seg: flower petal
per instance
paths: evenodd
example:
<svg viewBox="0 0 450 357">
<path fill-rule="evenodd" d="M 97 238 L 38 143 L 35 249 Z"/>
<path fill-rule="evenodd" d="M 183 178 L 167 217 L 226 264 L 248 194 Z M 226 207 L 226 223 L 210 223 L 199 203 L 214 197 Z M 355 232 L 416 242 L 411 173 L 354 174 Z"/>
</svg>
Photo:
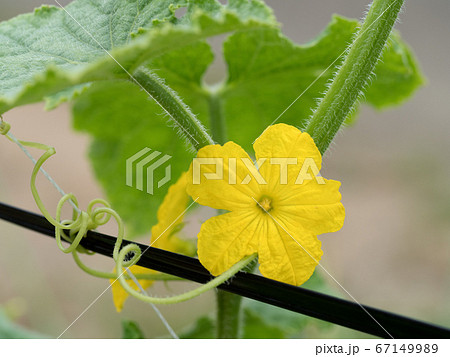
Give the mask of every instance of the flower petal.
<svg viewBox="0 0 450 357">
<path fill-rule="evenodd" d="M 317 172 L 321 170 L 322 157 L 313 140 L 308 133 L 303 133 L 295 127 L 285 124 L 277 124 L 268 127 L 255 142 L 253 145 L 257 159 L 266 158 L 270 158 L 260 167 L 260 172 L 269 184 L 268 189 L 270 191 L 284 179 L 279 177 L 283 166 L 287 167 L 287 173 L 286 182 L 294 183 L 297 178 L 304 163 L 306 169 L 313 163 Z M 286 159 L 290 161 L 282 161 Z M 309 161 L 305 162 L 306 158 Z"/>
<path fill-rule="evenodd" d="M 198 238 L 198 256 L 200 261 L 205 268 L 215 276 L 220 275 L 242 259 L 247 256 L 256 252 L 258 246 L 258 242 L 255 238 L 261 228 L 260 222 L 262 218 L 260 213 L 255 210 L 248 212 L 232 212 L 210 218 L 202 226 Z"/>
<path fill-rule="evenodd" d="M 343 205 L 340 201 L 341 197 L 339 190 L 340 182 L 332 180 L 323 179 L 324 184 L 319 183 L 315 179 L 306 181 L 300 185 L 283 185 L 277 186 L 277 191 L 274 195 L 277 199 L 275 200 L 274 205 L 277 217 L 282 217 L 293 227 L 301 227 L 315 234 L 320 234 L 337 231 L 342 228 L 345 217 L 345 210 Z"/>
<path fill-rule="evenodd" d="M 111 286 L 113 297 L 113 301 L 116 308 L 117 312 L 122 312 L 123 306 L 129 295 L 123 288 L 118 280 L 114 279 L 110 279 Z M 135 265 L 128 269 L 134 274 L 155 274 L 156 272 L 152 270 Z M 143 279 L 144 280 L 137 280 L 144 290 L 151 286 L 153 284 L 153 280 L 149 280 Z M 135 291 L 140 291 L 139 287 L 131 280 L 126 280 Z"/>
<path fill-rule="evenodd" d="M 169 188 L 168 192 L 160 206 L 157 213 L 158 223 L 152 227 L 152 238 L 151 240 L 152 246 L 158 248 L 175 252 L 179 252 L 178 248 L 179 239 L 173 239 L 172 235 L 177 232 L 182 224 L 189 197 L 186 191 L 187 181 L 187 174 L 185 171 L 175 183 Z"/>
<path fill-rule="evenodd" d="M 298 230 L 292 233 L 279 221 L 275 221 L 270 217 L 265 222 L 265 228 L 261 233 L 258 252 L 261 273 L 265 277 L 293 285 L 301 285 L 309 279 L 313 273 L 323 253 L 321 249 L 321 243 L 316 236 L 305 231 Z"/>
<path fill-rule="evenodd" d="M 218 209 L 233 210 L 254 206 L 254 201 L 252 198 L 258 190 L 258 185 L 255 179 L 250 172 L 244 161 L 253 165 L 252 161 L 246 152 L 238 145 L 232 142 L 228 142 L 224 145 L 210 145 L 200 149 L 195 160 L 200 159 L 192 163 L 188 175 L 188 179 L 187 191 L 194 200 L 198 198 L 197 202 L 203 205 Z M 216 164 L 207 164 L 199 161 L 203 159 L 212 159 Z M 246 184 L 241 183 L 248 177 L 252 179 Z M 217 171 L 219 175 L 216 178 L 212 177 Z M 204 176 L 210 174 L 210 179 Z M 220 169 L 223 162 L 223 170 Z"/>
</svg>

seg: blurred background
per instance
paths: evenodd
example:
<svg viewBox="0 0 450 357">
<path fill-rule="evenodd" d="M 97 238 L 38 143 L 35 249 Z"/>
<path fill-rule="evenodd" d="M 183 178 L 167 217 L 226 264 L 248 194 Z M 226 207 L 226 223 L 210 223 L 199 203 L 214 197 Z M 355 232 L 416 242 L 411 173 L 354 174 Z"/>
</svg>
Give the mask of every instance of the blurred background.
<svg viewBox="0 0 450 357">
<path fill-rule="evenodd" d="M 377 112 L 366 106 L 362 107 L 356 125 L 342 131 L 325 157 L 323 175 L 341 181 L 346 217 L 344 228 L 339 232 L 321 236 L 324 253 L 322 264 L 360 303 L 450 327 L 450 140 L 450 75 L 447 60 L 450 54 L 448 45 L 450 6 L 449 0 L 408 0 L 397 27 L 404 39 L 414 50 L 428 81 L 409 102 L 398 108 Z M 49 336 L 59 336 L 106 287 L 108 282 L 85 275 L 75 266 L 71 256 L 62 254 L 51 239 L 0 221 L 0 305 L 6 306 L 22 325 Z M 45 168 L 66 191 L 75 193 L 83 207 L 93 198 L 102 197 L 102 191 L 94 178 L 87 159 L 88 137 L 72 131 L 68 106 L 64 105 L 52 112 L 44 112 L 43 103 L 14 109 L 5 118 L 12 123 L 16 137 L 44 143 L 56 147 L 58 153 Z M 304 43 L 315 37 L 328 23 L 333 13 L 360 19 L 367 7 L 366 0 L 326 0 L 316 1 L 294 0 L 266 1 L 273 8 L 285 34 L 298 43 Z M 148 337 L 166 335 L 166 331 L 152 310 L 138 301 L 127 304 L 121 315 L 115 312 L 110 291 L 106 292 L 63 336 L 67 338 L 117 338 L 121 336 L 120 319 L 133 319 L 139 322 Z M 5 140 L 0 140 L 0 201 L 37 212 L 29 187 L 32 164 L 19 149 Z M 194 300 L 170 307 L 162 307 L 161 311 L 175 330 L 180 331 L 197 317 L 214 312 L 214 294 L 207 294 Z M 0 20 L 6 20 L 42 4 L 42 0 L 2 0 L 0 4 Z M 319 335 L 313 331 L 303 337 L 354 337 L 365 336 L 343 328 L 331 328 Z M 184 291 L 191 288 L 191 283 L 176 283 L 166 288 L 162 283 L 151 293 L 163 295 Z M 40 187 L 48 207 L 54 207 L 60 198 L 53 188 L 42 180 Z M 209 71 L 207 81 L 212 83 L 224 77 L 224 66 L 219 57 Z M 96 267 L 111 269 L 111 260 L 100 257 L 89 258 Z M 337 294 L 349 298 L 331 283 Z M 107 232 L 115 234 L 114 227 L 107 227 Z M 213 40 L 217 50 L 219 40 Z"/>
</svg>

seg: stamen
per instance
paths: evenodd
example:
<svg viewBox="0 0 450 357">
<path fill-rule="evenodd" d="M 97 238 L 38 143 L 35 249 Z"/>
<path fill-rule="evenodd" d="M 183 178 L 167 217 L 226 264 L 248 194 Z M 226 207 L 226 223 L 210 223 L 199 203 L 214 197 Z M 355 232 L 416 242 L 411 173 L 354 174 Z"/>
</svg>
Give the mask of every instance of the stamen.
<svg viewBox="0 0 450 357">
<path fill-rule="evenodd" d="M 272 205 L 272 200 L 269 198 L 265 196 L 264 196 L 259 200 L 258 205 L 264 212 L 268 212 L 273 208 Z"/>
</svg>

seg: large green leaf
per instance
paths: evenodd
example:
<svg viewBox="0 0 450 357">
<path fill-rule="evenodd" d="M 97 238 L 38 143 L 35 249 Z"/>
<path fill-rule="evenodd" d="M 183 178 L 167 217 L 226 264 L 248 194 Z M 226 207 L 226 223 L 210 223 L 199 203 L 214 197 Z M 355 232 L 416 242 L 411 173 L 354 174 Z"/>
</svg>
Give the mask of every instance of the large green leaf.
<svg viewBox="0 0 450 357">
<path fill-rule="evenodd" d="M 186 5 L 186 0 L 166 0 L 162 1 L 140 0 L 105 0 L 99 1 L 77 0 L 68 5 L 65 10 L 58 7 L 44 6 L 38 9 L 32 14 L 25 14 L 0 24 L 0 114 L 16 106 L 34 102 L 56 95 L 57 99 L 51 98 L 49 106 L 53 107 L 63 100 L 71 97 L 71 91 L 67 89 L 75 86 L 75 91 L 80 91 L 80 84 L 100 80 L 122 78 L 129 79 L 128 72 L 132 73 L 135 69 L 146 61 L 172 49 L 179 48 L 199 40 L 222 33 L 265 26 L 277 26 L 269 9 L 257 1 L 231 0 L 226 7 L 214 0 L 189 1 L 187 14 L 180 20 L 175 17 L 175 9 Z M 65 91 L 63 95 L 58 95 L 60 91 Z"/>
</svg>

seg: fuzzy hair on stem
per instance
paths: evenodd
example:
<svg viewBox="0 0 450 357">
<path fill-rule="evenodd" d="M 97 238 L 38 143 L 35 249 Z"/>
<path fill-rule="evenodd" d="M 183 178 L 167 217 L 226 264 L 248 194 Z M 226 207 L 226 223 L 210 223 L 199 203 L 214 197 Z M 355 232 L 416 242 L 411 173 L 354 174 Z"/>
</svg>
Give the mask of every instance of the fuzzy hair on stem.
<svg viewBox="0 0 450 357">
<path fill-rule="evenodd" d="M 145 89 L 146 93 L 160 105 L 169 117 L 169 123 L 176 127 L 178 135 L 184 139 L 197 150 L 205 146 L 214 144 L 213 140 L 204 127 L 192 112 L 189 107 L 185 104 L 176 92 L 164 83 L 164 80 L 155 73 L 141 66 L 133 75 L 137 83 Z"/>
<path fill-rule="evenodd" d="M 375 66 L 380 58 L 405 0 L 373 0 L 364 22 L 347 51 L 345 58 L 330 83 L 324 97 L 320 99 L 317 107 L 310 118 L 306 126 L 306 130 L 311 136 L 322 154 L 326 151 L 335 136 L 362 96 L 364 90 L 370 82 Z"/>
</svg>

